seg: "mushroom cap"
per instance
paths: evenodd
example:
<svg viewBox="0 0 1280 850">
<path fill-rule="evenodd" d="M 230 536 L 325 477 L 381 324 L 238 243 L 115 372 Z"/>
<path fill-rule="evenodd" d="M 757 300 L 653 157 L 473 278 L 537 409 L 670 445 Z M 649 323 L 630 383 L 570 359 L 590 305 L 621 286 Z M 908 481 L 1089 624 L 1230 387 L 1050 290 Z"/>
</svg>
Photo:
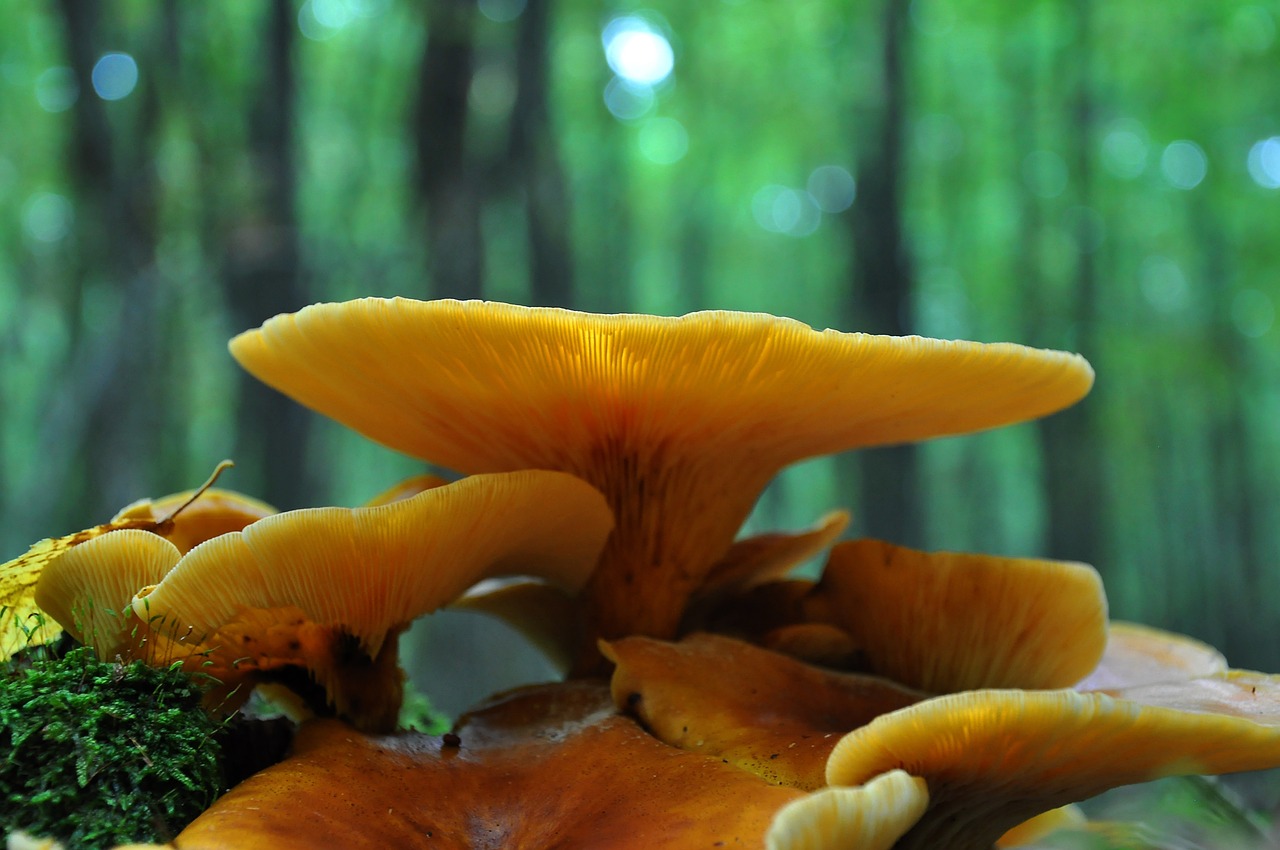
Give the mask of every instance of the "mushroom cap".
<svg viewBox="0 0 1280 850">
<path fill-rule="evenodd" d="M 562 673 L 568 671 L 581 636 L 581 614 L 577 599 L 560 587 L 532 579 L 489 579 L 470 589 L 450 605 L 451 609 L 480 613 L 499 619 L 518 632 L 545 656 L 550 663 Z"/>
<path fill-rule="evenodd" d="M 432 474 L 421 474 L 404 480 L 383 491 L 365 503 L 365 507 L 372 507 L 399 501 L 427 490 L 443 486 L 449 483 L 448 479 Z"/>
<path fill-rule="evenodd" d="M 782 578 L 799 564 L 821 553 L 834 543 L 851 521 L 848 511 L 838 510 L 826 514 L 811 528 L 801 532 L 773 532 L 744 538 L 734 542 L 719 561 L 709 571 L 696 599 L 709 595 L 714 596 L 732 592 L 739 592 L 753 586 Z"/>
<path fill-rule="evenodd" d="M 718 444 L 744 444 L 785 461 L 847 449 L 985 429 L 1050 413 L 1079 400 L 1092 385 L 1093 371 L 1080 356 L 1017 346 L 816 331 L 798 321 L 761 314 L 708 311 L 675 318 L 635 315 L 597 315 L 555 308 L 530 308 L 498 303 L 366 298 L 344 303 L 311 305 L 294 314 L 282 314 L 230 341 L 231 354 L 253 375 L 299 401 L 405 453 L 468 473 L 529 468 L 584 468 L 608 441 L 637 437 L 697 444 L 697 451 Z"/>
<path fill-rule="evenodd" d="M 834 850 L 838 848 L 855 848 L 859 850 L 891 850 L 899 838 L 917 822 L 927 808 L 929 796 L 925 781 L 900 770 L 891 770 L 860 786 L 849 788 L 825 788 L 787 805 L 776 815 L 767 835 L 766 850 Z"/>
<path fill-rule="evenodd" d="M 603 654 L 617 665 L 610 686 L 617 707 L 634 713 L 657 738 L 678 748 L 720 757 L 773 783 L 813 790 L 825 784 L 824 771 L 831 750 L 846 731 L 920 700 L 923 695 L 877 677 L 826 671 L 728 637 L 697 633 L 675 644 L 642 637 L 625 638 L 602 646 Z"/>
<path fill-rule="evenodd" d="M 532 573 L 574 590 L 586 580 L 613 522 L 602 496 L 582 480 L 560 472 L 525 471 L 473 477 L 383 505 L 363 508 L 321 508 L 279 513 L 195 547 L 156 585 L 140 590 L 132 601 L 134 612 L 156 630 L 159 624 L 191 646 L 192 662 L 215 677 L 255 670 L 306 669 L 344 716 L 373 729 L 393 724 L 400 683 L 392 639 L 413 619 L 447 604 L 479 580 L 495 575 Z"/>
<path fill-rule="evenodd" d="M 594 654 L 594 638 L 639 633 L 673 637 L 685 602 L 727 548 L 767 480 L 788 463 L 836 451 L 985 429 L 1046 414 L 1079 400 L 1091 386 L 1094 373 L 1081 357 L 1017 346 L 816 331 L 799 322 L 760 314 L 703 311 L 678 318 L 595 314 L 493 303 L 369 298 L 338 304 L 317 304 L 272 320 L 231 340 L 231 353 L 250 373 L 293 398 L 392 448 L 466 474 L 532 468 L 572 471 L 602 490 L 619 523 L 590 585 L 585 653 Z"/>
<path fill-rule="evenodd" d="M 1074 688 L 1078 691 L 1103 691 L 1166 682 L 1177 682 L 1226 672 L 1229 668 L 1225 657 L 1213 647 L 1192 638 L 1139 624 L 1113 621 L 1109 624 L 1106 649 L 1096 668 Z"/>
<path fill-rule="evenodd" d="M 823 575 L 807 601 L 809 619 L 832 624 L 847 632 L 861 651 L 869 671 L 919 689 L 939 693 L 981 688 L 1059 688 L 1073 685 L 1095 667 L 1106 645 L 1107 604 L 1101 581 L 1095 570 L 1083 564 L 971 554 L 924 552 L 865 538 L 835 545 Z"/>
<path fill-rule="evenodd" d="M 35 600 L 36 590 L 46 569 L 64 554 L 85 543 L 110 532 L 133 529 L 145 531 L 168 538 L 184 553 L 199 542 L 227 531 L 238 529 L 259 518 L 276 511 L 266 504 L 234 492 L 214 489 L 207 484 L 202 488 L 155 499 L 142 499 L 124 508 L 108 523 L 60 537 L 45 539 L 31 546 L 26 553 L 0 566 L 0 660 L 29 645 L 37 645 L 55 640 L 63 630 L 59 623 L 44 616 Z M 223 462 L 215 472 L 212 481 L 229 462 Z"/>
<path fill-rule="evenodd" d="M 45 568 L 35 594 L 35 603 L 80 642 L 93 647 L 100 658 L 109 659 L 116 656 L 143 657 L 141 640 L 145 635 L 145 625 L 136 619 L 130 603 L 139 589 L 158 582 L 180 561 L 181 553 L 172 542 L 151 532 L 135 529 L 125 529 L 104 534 L 68 550 Z"/>
<path fill-rule="evenodd" d="M 615 713 L 605 685 L 578 681 L 519 690 L 496 699 L 459 721 L 454 742 L 424 735 L 364 736 L 333 720 L 312 721 L 300 729 L 288 759 L 247 779 L 218 800 L 175 839 L 177 850 L 341 847 L 353 850 L 394 847 L 409 850 L 461 850 L 479 847 L 516 847 L 528 850 L 581 847 L 637 848 L 674 847 L 763 847 L 763 836 L 774 813 L 801 792 L 770 785 L 717 759 L 679 751 L 652 738 L 631 719 Z"/>
<path fill-rule="evenodd" d="M 964 850 L 989 847 L 1005 832 L 1038 813 L 1094 795 L 1110 788 L 1176 774 L 1220 773 L 1280 767 L 1280 677 L 1238 671 L 1172 685 L 1160 684 L 1125 690 L 1116 696 L 1068 691 L 975 691 L 935 698 L 883 716 L 848 734 L 835 746 L 827 766 L 827 779 L 831 785 L 857 785 L 897 767 L 926 780 L 930 796 L 929 810 L 898 845 L 899 850 L 942 846 Z"/>
<path fill-rule="evenodd" d="M 112 520 L 112 524 L 131 521 L 160 523 L 168 518 L 168 523 L 153 532 L 168 539 L 184 554 L 198 544 L 227 532 L 237 531 L 258 520 L 277 513 L 275 508 L 261 501 L 237 492 L 215 488 L 206 488 L 192 501 L 198 491 L 187 491 L 155 499 L 143 499 L 123 508 Z"/>
</svg>

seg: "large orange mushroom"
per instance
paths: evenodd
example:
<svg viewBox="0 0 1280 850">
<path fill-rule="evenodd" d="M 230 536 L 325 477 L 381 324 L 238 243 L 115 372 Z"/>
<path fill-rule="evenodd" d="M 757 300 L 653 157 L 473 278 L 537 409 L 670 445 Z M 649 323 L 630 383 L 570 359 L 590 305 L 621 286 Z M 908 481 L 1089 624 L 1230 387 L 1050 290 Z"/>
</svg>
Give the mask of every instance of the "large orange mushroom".
<svg viewBox="0 0 1280 850">
<path fill-rule="evenodd" d="M 295 314 L 281 315 L 231 341 L 231 353 L 246 369 L 271 386 L 396 450 L 466 473 L 542 468 L 573 472 L 606 494 L 618 523 L 585 592 L 588 621 L 579 669 L 598 667 L 594 638 L 634 635 L 674 636 L 685 604 L 724 554 L 760 492 L 779 469 L 804 457 L 984 429 L 1051 413 L 1080 399 L 1092 385 L 1093 370 L 1078 356 L 1017 346 L 816 331 L 796 321 L 759 314 L 704 312 L 678 318 L 584 313 L 492 303 L 369 298 L 346 303 L 312 305 Z"/>
<path fill-rule="evenodd" d="M 314 721 L 301 727 L 292 756 L 235 787 L 183 831 L 173 843 L 180 850 L 255 850 L 323 847 L 452 850 L 481 847 L 550 850 L 554 848 L 762 848 L 772 815 L 803 792 L 769 784 L 716 758 L 670 748 L 615 711 L 607 687 L 598 682 L 576 681 L 525 689 L 496 698 L 462 719 L 451 734 L 443 738 L 420 735 L 364 736 L 332 720 Z"/>
</svg>

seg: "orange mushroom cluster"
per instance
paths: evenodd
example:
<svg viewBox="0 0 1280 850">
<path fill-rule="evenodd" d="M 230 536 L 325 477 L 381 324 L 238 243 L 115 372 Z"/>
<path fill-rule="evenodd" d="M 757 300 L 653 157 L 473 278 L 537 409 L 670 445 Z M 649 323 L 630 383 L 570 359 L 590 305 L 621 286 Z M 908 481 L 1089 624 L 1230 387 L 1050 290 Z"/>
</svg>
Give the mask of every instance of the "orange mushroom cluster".
<svg viewBox="0 0 1280 850">
<path fill-rule="evenodd" d="M 480 302 L 365 299 L 278 316 L 231 341 L 232 355 L 258 379 L 383 444 L 466 476 L 452 484 L 427 476 L 398 485 L 361 509 L 321 508 L 284 514 L 229 494 L 208 492 L 170 518 L 180 499 L 130 507 L 107 528 L 42 553 L 40 575 L 0 566 L 0 603 L 39 611 L 100 651 L 183 663 L 219 678 L 224 708 L 265 682 L 293 686 L 305 718 L 290 756 L 233 789 L 172 842 L 183 850 L 268 847 L 750 847 L 791 850 L 1017 846 L 1055 828 L 1083 828 L 1072 802 L 1115 786 L 1172 774 L 1226 772 L 1280 766 L 1280 677 L 1234 670 L 1206 645 L 1135 625 L 1110 623 L 1100 577 L 1089 565 L 909 550 L 876 540 L 836 542 L 849 518 L 837 510 L 806 531 L 734 540 L 759 493 L 785 465 L 816 455 L 986 429 L 1049 414 L 1082 398 L 1094 375 L 1080 356 L 1015 346 L 840 333 L 760 314 L 705 312 L 677 318 L 590 314 Z M 441 738 L 394 730 L 402 689 L 395 638 L 415 617 L 451 603 L 504 617 L 564 666 L 569 679 L 494 697 Z M 794 563 L 831 548 L 819 580 L 787 578 Z"/>
</svg>

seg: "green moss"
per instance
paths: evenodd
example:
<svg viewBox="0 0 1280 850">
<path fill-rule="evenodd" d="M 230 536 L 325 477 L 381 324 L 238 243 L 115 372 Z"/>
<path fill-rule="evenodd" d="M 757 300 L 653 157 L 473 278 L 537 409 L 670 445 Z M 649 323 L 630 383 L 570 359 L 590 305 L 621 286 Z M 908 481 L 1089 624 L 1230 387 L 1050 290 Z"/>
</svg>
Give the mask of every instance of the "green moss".
<svg viewBox="0 0 1280 850">
<path fill-rule="evenodd" d="M 138 662 L 126 665 L 98 660 L 88 648 L 80 647 L 60 658 L 6 663 L 0 671 L 0 824 L 36 835 L 56 837 L 69 846 L 91 848 L 121 843 L 167 841 L 212 802 L 220 787 L 218 724 L 200 707 L 201 691 L 178 669 L 157 669 Z"/>
</svg>

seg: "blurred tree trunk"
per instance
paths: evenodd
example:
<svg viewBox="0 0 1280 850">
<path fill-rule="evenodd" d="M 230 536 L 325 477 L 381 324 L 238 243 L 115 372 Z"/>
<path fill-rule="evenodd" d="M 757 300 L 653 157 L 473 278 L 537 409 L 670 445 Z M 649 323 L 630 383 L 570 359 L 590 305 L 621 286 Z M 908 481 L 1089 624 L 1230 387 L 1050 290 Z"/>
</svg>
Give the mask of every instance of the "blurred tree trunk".
<svg viewBox="0 0 1280 850">
<path fill-rule="evenodd" d="M 113 110 L 116 121 L 111 121 L 105 101 L 95 94 L 91 74 L 105 47 L 103 20 L 111 21 L 110 5 L 60 2 L 66 54 L 82 93 L 73 107 L 67 162 L 78 220 L 71 282 L 64 301 L 75 345 L 62 386 L 68 405 L 55 404 L 41 436 L 42 453 L 59 483 L 68 476 L 81 486 L 59 487 L 55 498 L 69 502 L 76 515 L 100 522 L 122 505 L 147 493 L 159 472 L 145 461 L 169 435 L 160 432 L 154 368 L 157 320 L 162 311 L 154 267 L 157 236 L 155 175 L 152 166 L 159 109 L 154 80 L 141 73 L 137 89 Z M 135 52 L 144 68 L 157 45 L 154 30 L 142 30 Z"/>
<path fill-rule="evenodd" d="M 300 310 L 309 300 L 301 275 L 295 203 L 296 183 L 294 140 L 296 87 L 292 64 L 296 24 L 293 5 L 287 0 L 273 0 L 265 15 L 259 79 L 251 96 L 248 147 L 256 195 L 228 230 L 224 249 L 223 270 L 230 313 L 236 329 L 251 329 L 277 313 Z M 305 463 L 312 412 L 241 372 L 236 459 L 246 467 L 243 474 L 260 476 L 254 493 L 282 510 L 314 503 L 314 483 Z"/>
<path fill-rule="evenodd" d="M 465 145 L 469 94 L 473 76 L 476 0 L 430 0 L 427 5 L 428 37 L 422 62 L 412 129 L 417 159 L 417 189 L 426 214 L 428 259 L 435 296 L 469 299 L 482 297 L 484 270 L 483 244 L 480 219 L 482 195 L 481 175 L 468 155 Z"/>
<path fill-rule="evenodd" d="M 1105 442 L 1098 419 L 1101 406 L 1097 400 L 1089 400 L 1038 422 L 1044 465 L 1047 518 L 1047 554 L 1054 558 L 1077 560 L 1103 567 L 1107 489 L 1103 447 Z M 1093 197 L 1093 171 L 1092 150 L 1095 109 L 1092 86 L 1092 0 L 1076 0 L 1077 38 L 1072 51 L 1060 51 L 1060 59 L 1069 64 L 1064 73 L 1074 87 L 1069 125 L 1074 130 L 1071 169 L 1077 206 L 1088 210 Z M 1071 347 L 1089 357 L 1098 357 L 1097 269 L 1094 253 L 1088 247 L 1093 237 L 1083 230 L 1092 224 L 1084 214 L 1076 218 L 1077 259 L 1073 289 L 1062 313 L 1052 318 L 1056 326 L 1074 329 L 1071 339 L 1041 340 L 1040 344 Z"/>
<path fill-rule="evenodd" d="M 549 111 L 549 31 L 552 0 L 529 0 L 520 18 L 516 47 L 516 72 L 517 86 L 511 119 L 508 158 L 523 191 L 529 247 L 531 300 L 535 305 L 572 307 L 574 300 L 570 202 L 565 175 L 558 156 Z"/>
<path fill-rule="evenodd" d="M 912 269 L 903 231 L 903 198 L 909 37 L 908 0 L 885 0 L 882 12 L 882 86 L 878 127 L 860 146 L 857 171 L 857 194 L 850 217 L 854 250 L 850 329 L 898 335 L 911 332 Z M 917 481 L 917 450 L 912 445 L 868 449 L 857 454 L 860 471 L 860 520 L 862 533 L 907 545 L 921 546 L 923 525 Z"/>
</svg>

